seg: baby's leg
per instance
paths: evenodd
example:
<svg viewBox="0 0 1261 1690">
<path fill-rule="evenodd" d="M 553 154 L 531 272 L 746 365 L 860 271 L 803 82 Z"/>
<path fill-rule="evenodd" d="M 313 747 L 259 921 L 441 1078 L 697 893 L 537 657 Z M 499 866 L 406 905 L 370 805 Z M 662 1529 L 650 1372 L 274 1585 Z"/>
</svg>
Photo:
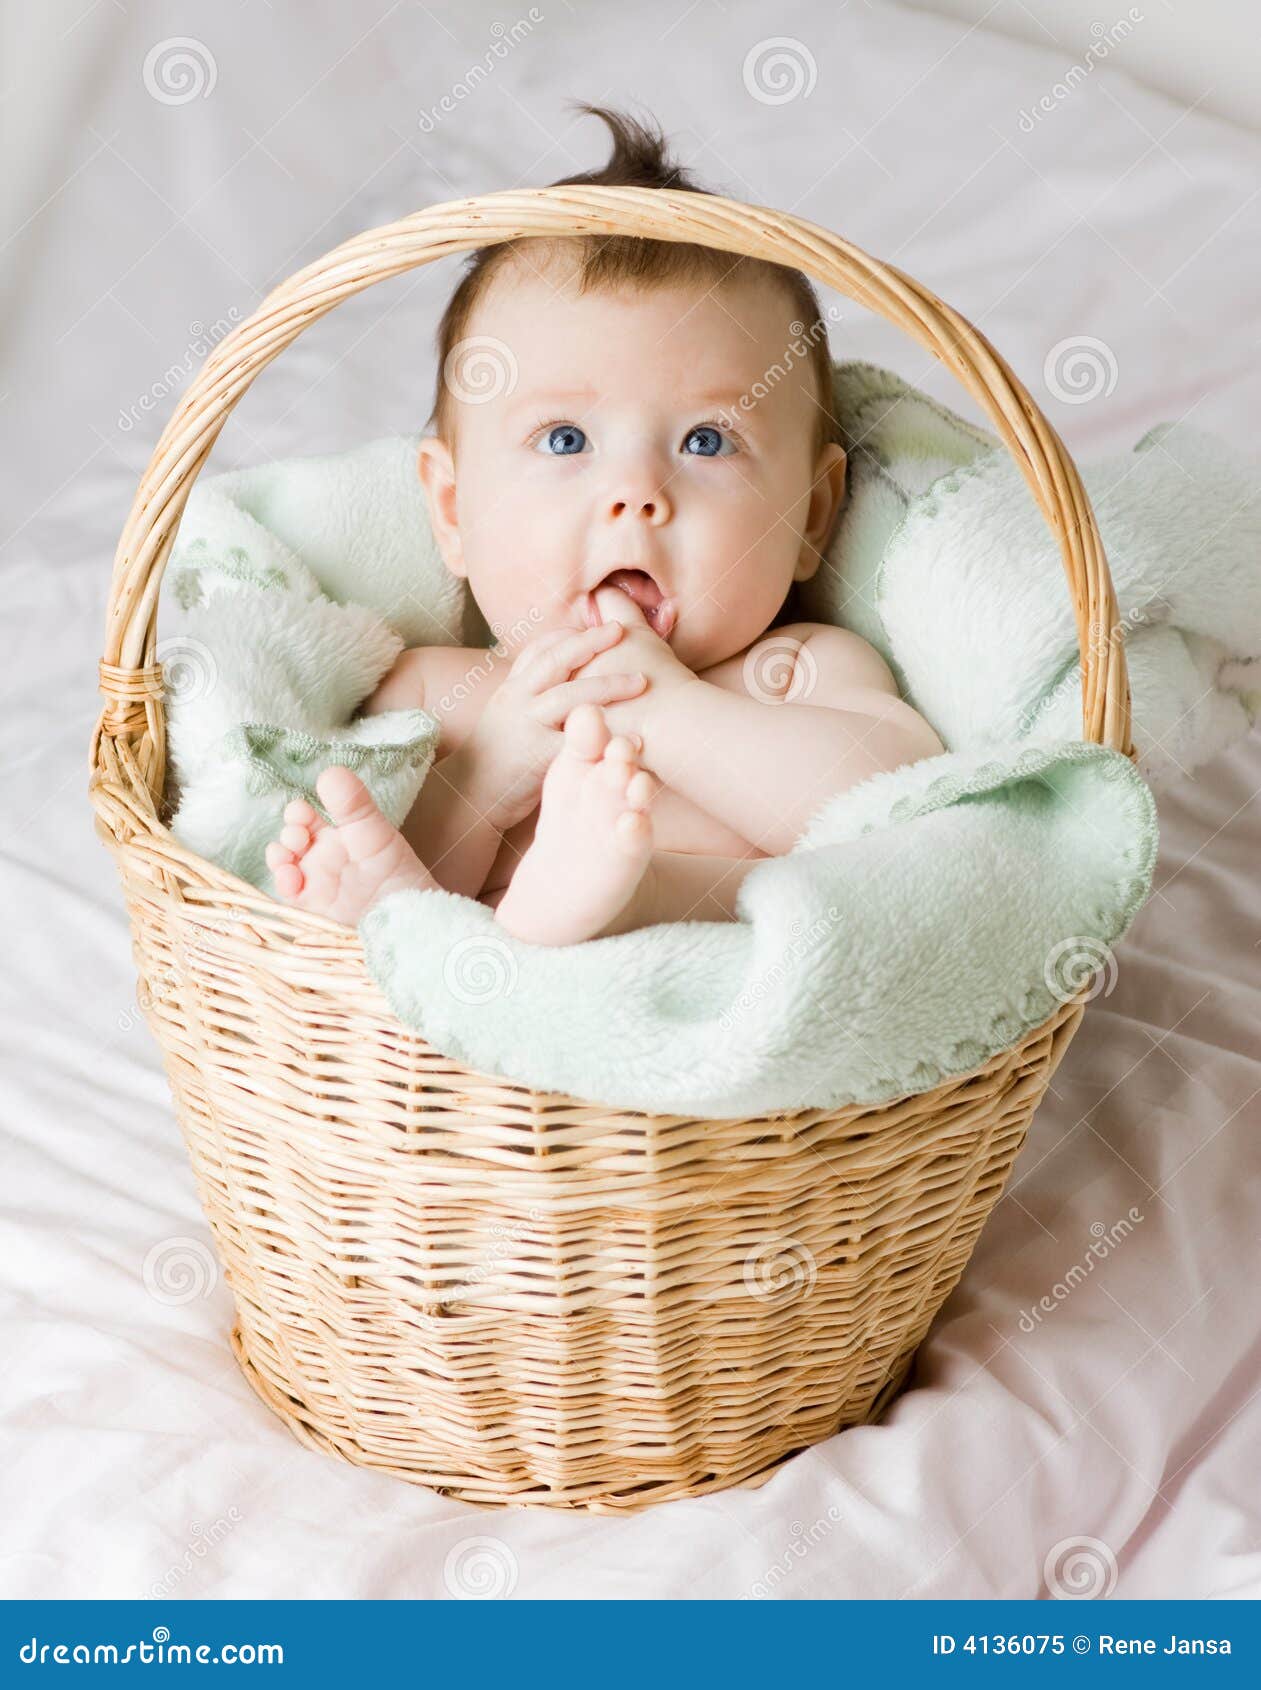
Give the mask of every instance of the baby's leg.
<svg viewBox="0 0 1261 1690">
<path fill-rule="evenodd" d="M 739 885 L 758 858 L 706 856 L 652 849 L 652 827 L 647 808 L 659 787 L 653 776 L 639 767 L 636 751 L 626 738 L 611 738 L 601 711 L 593 705 L 573 710 L 566 724 L 562 748 L 547 771 L 535 836 L 506 890 L 492 902 L 498 922 L 514 936 L 540 945 L 570 944 L 672 920 L 731 920 Z"/>
<path fill-rule="evenodd" d="M 628 739 L 611 739 L 600 709 L 583 705 L 568 718 L 562 750 L 548 770 L 535 837 L 507 889 L 486 900 L 506 930 L 533 943 L 565 944 L 674 920 L 731 920 L 740 883 L 759 858 L 732 858 L 653 850 L 648 806 L 659 785 L 640 765 Z M 398 889 L 437 889 L 438 883 L 350 770 L 334 766 L 320 775 L 316 788 L 333 821 L 327 824 L 302 800 L 287 806 L 282 834 L 266 848 L 278 895 L 285 901 L 353 926 L 374 902 Z"/>
<path fill-rule="evenodd" d="M 760 859 L 747 857 L 733 858 L 659 850 L 653 852 L 636 889 L 621 911 L 592 936 L 608 936 L 663 922 L 681 920 L 710 921 L 735 920 L 735 898 L 746 874 Z M 495 911 L 510 888 L 502 887 L 478 900 Z"/>
<path fill-rule="evenodd" d="M 637 753 L 629 738 L 612 738 L 599 707 L 584 704 L 571 712 L 565 724 L 562 746 L 546 772 L 534 837 L 494 911 L 498 923 L 516 937 L 537 945 L 576 944 L 610 930 L 633 896 L 652 855 L 652 826 L 646 811 L 659 783 L 639 766 Z"/>
<path fill-rule="evenodd" d="M 766 858 L 734 858 L 655 850 L 634 894 L 619 915 L 602 930 L 602 937 L 664 922 L 679 921 L 730 921 L 735 919 L 735 901 L 746 873 Z"/>
</svg>

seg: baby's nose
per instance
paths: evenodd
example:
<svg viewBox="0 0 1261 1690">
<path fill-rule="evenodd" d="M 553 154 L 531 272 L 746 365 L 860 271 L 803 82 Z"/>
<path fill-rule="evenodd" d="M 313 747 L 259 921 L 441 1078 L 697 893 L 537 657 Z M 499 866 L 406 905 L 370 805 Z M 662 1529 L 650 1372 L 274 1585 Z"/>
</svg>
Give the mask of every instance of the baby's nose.
<svg viewBox="0 0 1261 1690">
<path fill-rule="evenodd" d="M 658 489 L 649 494 L 633 494 L 629 496 L 613 496 L 608 508 L 610 518 L 637 517 L 651 524 L 657 525 L 669 519 L 671 507 L 664 489 Z"/>
</svg>

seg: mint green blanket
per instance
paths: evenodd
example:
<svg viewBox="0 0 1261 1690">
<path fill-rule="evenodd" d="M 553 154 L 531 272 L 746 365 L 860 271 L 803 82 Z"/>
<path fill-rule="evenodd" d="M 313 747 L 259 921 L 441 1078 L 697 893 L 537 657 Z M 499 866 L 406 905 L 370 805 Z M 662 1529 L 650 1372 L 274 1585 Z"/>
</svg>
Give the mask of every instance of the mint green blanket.
<svg viewBox="0 0 1261 1690">
<path fill-rule="evenodd" d="M 679 922 L 562 949 L 524 945 L 505 935 L 486 908 L 446 892 L 396 895 L 368 914 L 360 928 L 369 967 L 386 989 L 395 1011 L 441 1050 L 476 1068 L 615 1106 L 720 1117 L 886 1100 L 972 1069 L 1045 1018 L 1101 966 L 1147 896 L 1156 850 L 1156 825 L 1149 789 L 1120 755 L 1081 743 L 1027 749 L 1010 758 L 946 756 L 874 779 L 829 804 L 789 856 L 762 862 L 744 879 L 734 923 Z"/>
<path fill-rule="evenodd" d="M 759 863 L 745 878 L 733 924 L 682 922 L 554 950 L 507 937 L 484 905 L 443 891 L 395 895 L 361 923 L 366 962 L 397 1014 L 443 1051 L 481 1072 L 615 1106 L 713 1116 L 883 1101 L 969 1071 L 1044 1019 L 1099 968 L 1106 988 L 1116 945 L 1149 893 L 1158 839 L 1151 783 L 1185 772 L 1244 733 L 1256 715 L 1261 627 L 1255 475 L 1220 443 L 1182 427 L 1149 435 L 1136 454 L 1086 469 L 1116 583 L 1132 662 L 1137 766 L 1078 738 L 1080 697 L 1071 609 L 1056 549 L 997 442 L 883 371 L 840 364 L 835 391 L 851 454 L 851 493 L 826 565 L 809 585 L 805 614 L 856 628 L 889 656 L 905 695 L 926 712 L 950 749 L 944 756 L 875 778 L 825 804 L 787 856 Z M 315 776 L 330 761 L 352 762 L 395 820 L 407 812 L 431 764 L 437 724 L 423 710 L 358 720 L 353 712 L 406 643 L 488 643 L 477 608 L 436 556 L 414 470 L 414 440 L 384 440 L 336 457 L 269 465 L 200 483 L 189 502 L 169 574 L 162 623 L 193 679 L 170 700 L 176 836 L 266 889 L 262 850 L 289 795 L 312 795 Z"/>
</svg>

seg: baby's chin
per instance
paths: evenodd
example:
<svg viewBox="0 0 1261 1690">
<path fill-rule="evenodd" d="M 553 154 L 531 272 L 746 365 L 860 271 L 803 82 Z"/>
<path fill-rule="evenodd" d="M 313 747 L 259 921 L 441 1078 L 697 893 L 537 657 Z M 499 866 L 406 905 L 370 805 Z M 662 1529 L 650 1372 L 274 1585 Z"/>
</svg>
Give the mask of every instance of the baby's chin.
<svg viewBox="0 0 1261 1690">
<path fill-rule="evenodd" d="M 678 660 L 695 673 L 711 668 L 744 650 L 764 630 L 756 630 L 737 644 L 733 644 L 730 629 L 703 630 L 696 627 L 694 622 L 690 631 L 683 626 L 684 618 L 682 613 L 668 643 Z"/>
</svg>

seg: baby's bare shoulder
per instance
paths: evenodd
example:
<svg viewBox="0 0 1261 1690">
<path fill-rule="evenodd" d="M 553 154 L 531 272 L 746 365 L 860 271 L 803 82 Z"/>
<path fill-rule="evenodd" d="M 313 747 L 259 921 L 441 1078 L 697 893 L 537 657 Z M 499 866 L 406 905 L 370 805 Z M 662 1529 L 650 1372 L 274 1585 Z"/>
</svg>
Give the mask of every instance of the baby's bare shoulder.
<svg viewBox="0 0 1261 1690">
<path fill-rule="evenodd" d="M 796 622 L 773 628 L 746 649 L 705 672 L 703 678 L 727 689 L 747 693 L 764 701 L 805 702 L 807 690 L 813 695 L 809 702 L 841 704 L 842 696 L 873 691 L 898 697 L 897 683 L 886 661 L 870 643 L 848 629 L 815 622 Z"/>
<path fill-rule="evenodd" d="M 814 622 L 797 622 L 771 631 L 764 639 L 773 641 L 777 636 L 799 641 L 810 657 L 805 665 L 852 689 L 869 689 L 898 695 L 898 687 L 890 667 L 876 648 L 852 630 L 833 625 Z"/>
</svg>

